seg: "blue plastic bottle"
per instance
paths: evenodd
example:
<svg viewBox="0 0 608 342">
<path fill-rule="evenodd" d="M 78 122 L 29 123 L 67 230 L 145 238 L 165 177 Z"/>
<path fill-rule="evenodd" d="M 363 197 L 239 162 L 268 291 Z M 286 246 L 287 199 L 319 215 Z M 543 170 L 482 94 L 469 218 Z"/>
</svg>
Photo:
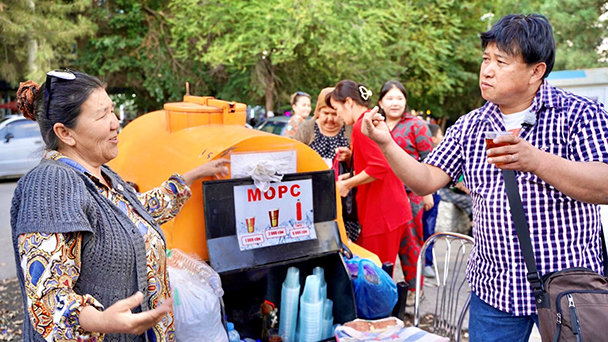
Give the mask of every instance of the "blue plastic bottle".
<svg viewBox="0 0 608 342">
<path fill-rule="evenodd" d="M 234 325 L 232 322 L 228 322 L 227 325 L 229 342 L 240 342 L 240 334 L 235 330 Z"/>
</svg>

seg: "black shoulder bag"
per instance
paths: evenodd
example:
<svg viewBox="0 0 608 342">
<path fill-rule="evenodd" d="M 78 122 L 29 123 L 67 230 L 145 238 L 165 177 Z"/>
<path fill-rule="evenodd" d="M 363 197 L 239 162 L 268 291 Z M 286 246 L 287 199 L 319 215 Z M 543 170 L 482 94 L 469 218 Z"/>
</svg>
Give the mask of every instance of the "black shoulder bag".
<svg viewBox="0 0 608 342">
<path fill-rule="evenodd" d="M 349 192 L 346 197 L 342 197 L 342 208 L 343 220 L 353 222 L 358 222 L 356 198 L 357 187 L 353 187 Z M 354 148 L 352 152 L 350 171 L 350 177 L 352 178 L 354 175 Z M 349 169 L 345 162 L 341 162 L 340 165 L 345 171 Z"/>
<path fill-rule="evenodd" d="M 519 241 L 521 250 L 527 269 L 527 278 L 533 289 L 539 319 L 542 342 L 584 342 L 608 341 L 608 305 L 608 278 L 586 268 L 570 268 L 542 276 L 539 274 L 532 248 L 528 225 L 519 193 L 515 172 L 511 170 L 502 170 L 515 227 Z M 603 233 L 601 230 L 601 239 L 604 261 L 604 268 L 608 271 L 608 261 Z"/>
</svg>

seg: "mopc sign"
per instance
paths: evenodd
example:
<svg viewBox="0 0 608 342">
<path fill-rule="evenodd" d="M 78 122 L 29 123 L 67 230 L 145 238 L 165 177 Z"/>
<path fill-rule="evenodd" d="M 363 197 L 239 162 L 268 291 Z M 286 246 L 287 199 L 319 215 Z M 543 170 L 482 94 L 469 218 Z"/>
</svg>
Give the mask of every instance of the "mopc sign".
<svg viewBox="0 0 608 342">
<path fill-rule="evenodd" d="M 235 215 L 236 231 L 240 249 L 245 250 L 295 242 L 307 240 L 316 239 L 316 233 L 314 229 L 312 190 L 312 179 L 304 179 L 295 181 L 272 183 L 267 191 L 263 192 L 254 185 L 234 186 Z"/>
</svg>

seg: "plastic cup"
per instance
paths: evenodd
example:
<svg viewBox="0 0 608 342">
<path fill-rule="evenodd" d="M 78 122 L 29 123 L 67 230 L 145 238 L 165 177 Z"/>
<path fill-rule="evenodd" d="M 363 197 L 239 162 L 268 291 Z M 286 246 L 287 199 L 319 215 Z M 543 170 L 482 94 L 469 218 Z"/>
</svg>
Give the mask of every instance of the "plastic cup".
<svg viewBox="0 0 608 342">
<path fill-rule="evenodd" d="M 500 143 L 498 144 L 493 142 L 493 138 L 494 139 L 500 136 L 507 135 L 512 135 L 513 133 L 514 132 L 504 131 L 486 131 L 485 133 L 484 131 L 485 140 L 487 149 L 496 148 L 496 147 L 505 146 L 509 145 L 509 143 Z"/>
<path fill-rule="evenodd" d="M 295 288 L 300 286 L 299 280 L 300 278 L 300 272 L 298 268 L 296 267 L 289 267 L 287 271 L 287 274 L 284 283 L 285 287 L 290 288 Z"/>
<path fill-rule="evenodd" d="M 318 276 L 320 280 L 320 289 L 322 298 L 325 299 L 327 298 L 327 284 L 325 280 L 324 273 L 324 269 L 321 267 L 315 267 L 313 270 L 313 274 Z"/>
<path fill-rule="evenodd" d="M 500 136 L 507 135 L 512 135 L 513 133 L 514 132 L 504 131 L 486 131 L 485 134 L 485 138 L 486 148 L 488 149 L 497 148 L 495 147 L 507 146 L 511 144 L 505 142 L 503 143 L 494 143 L 493 139 L 494 139 Z M 496 163 L 496 165 L 501 165 L 505 163 L 503 163 Z M 496 157 L 501 156 L 503 155 L 496 155 L 492 157 Z"/>
<path fill-rule="evenodd" d="M 324 319 L 329 319 L 333 317 L 333 301 L 329 299 L 326 299 L 324 303 L 324 311 L 323 315 Z"/>
<path fill-rule="evenodd" d="M 318 276 L 313 274 L 306 277 L 304 289 L 302 296 L 303 300 L 308 303 L 316 303 L 321 301 L 320 284 L 320 280 Z"/>
</svg>

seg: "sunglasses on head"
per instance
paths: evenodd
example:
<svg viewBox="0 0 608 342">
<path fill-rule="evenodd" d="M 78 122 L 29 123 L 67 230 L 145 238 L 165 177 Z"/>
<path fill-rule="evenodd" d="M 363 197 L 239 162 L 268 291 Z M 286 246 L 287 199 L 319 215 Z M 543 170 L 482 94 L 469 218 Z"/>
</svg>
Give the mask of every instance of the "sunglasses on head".
<svg viewBox="0 0 608 342">
<path fill-rule="evenodd" d="M 301 96 L 305 96 L 310 97 L 310 95 L 308 93 L 300 91 L 298 91 L 297 90 L 296 95 Z"/>
<path fill-rule="evenodd" d="M 75 79 L 76 75 L 68 69 L 57 69 L 51 71 L 47 73 L 45 85 L 45 89 L 47 98 L 45 109 L 45 115 L 48 120 L 50 120 L 49 113 L 49 107 L 52 93 L 51 82 L 51 78 L 53 77 L 61 79 L 70 81 Z"/>
</svg>

